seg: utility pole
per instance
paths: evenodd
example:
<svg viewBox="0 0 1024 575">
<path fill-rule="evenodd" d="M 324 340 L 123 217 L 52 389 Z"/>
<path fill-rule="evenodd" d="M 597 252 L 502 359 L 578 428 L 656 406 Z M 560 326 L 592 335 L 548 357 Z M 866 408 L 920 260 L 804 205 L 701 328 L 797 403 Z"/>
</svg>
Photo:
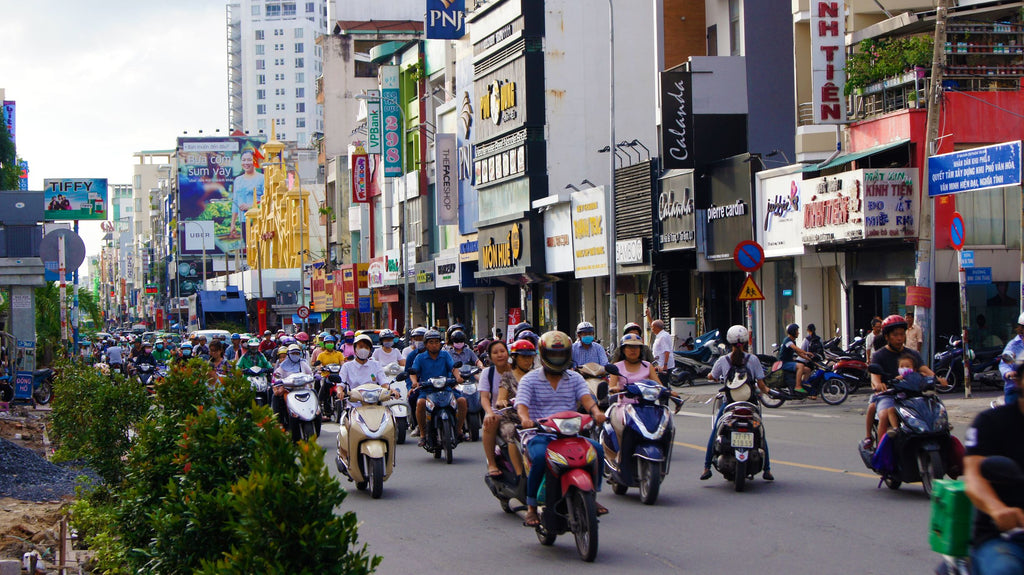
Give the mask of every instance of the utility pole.
<svg viewBox="0 0 1024 575">
<path fill-rule="evenodd" d="M 933 239 L 934 231 L 933 209 L 934 201 L 929 197 L 928 190 L 927 163 L 922 168 L 924 174 L 922 178 L 919 217 L 919 237 L 915 277 L 917 286 L 928 287 L 932 305 L 916 308 L 915 320 L 919 322 L 924 340 L 922 344 L 922 357 L 931 358 L 934 352 L 933 344 L 935 335 L 934 318 L 935 285 L 933 265 L 935 248 Z M 945 61 L 946 20 L 949 0 L 937 0 L 937 5 L 930 84 L 927 96 L 926 157 L 936 154 L 942 101 L 941 91 Z"/>
<path fill-rule="evenodd" d="M 610 85 L 609 95 L 610 99 L 610 135 L 609 146 L 610 178 L 606 196 L 606 214 L 607 254 L 609 281 L 609 315 L 610 347 L 618 347 L 617 266 L 615 255 L 616 237 L 616 207 L 615 198 L 616 194 L 615 157 L 616 148 L 615 127 L 615 77 L 614 60 L 615 56 L 613 0 L 608 0 L 609 26 L 609 63 Z"/>
</svg>

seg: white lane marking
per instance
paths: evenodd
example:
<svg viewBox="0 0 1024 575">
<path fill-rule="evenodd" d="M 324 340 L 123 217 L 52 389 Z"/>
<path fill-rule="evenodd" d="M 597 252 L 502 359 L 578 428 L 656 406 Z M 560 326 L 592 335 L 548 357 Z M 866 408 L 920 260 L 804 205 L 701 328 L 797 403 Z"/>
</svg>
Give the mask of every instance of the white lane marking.
<svg viewBox="0 0 1024 575">
<path fill-rule="evenodd" d="M 712 418 L 712 413 L 702 413 L 686 411 L 681 411 L 677 413 L 680 415 L 690 417 L 707 418 Z M 767 414 L 762 412 L 762 419 L 783 419 L 787 417 L 786 415 Z"/>
</svg>

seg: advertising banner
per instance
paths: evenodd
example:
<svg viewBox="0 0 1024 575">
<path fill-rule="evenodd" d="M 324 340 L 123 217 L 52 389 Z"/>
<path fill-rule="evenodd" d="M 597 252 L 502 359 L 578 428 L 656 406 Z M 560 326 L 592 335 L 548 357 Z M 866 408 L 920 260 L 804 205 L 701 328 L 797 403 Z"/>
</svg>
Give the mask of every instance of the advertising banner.
<svg viewBox="0 0 1024 575">
<path fill-rule="evenodd" d="M 441 39 L 454 40 L 462 38 L 465 34 L 465 0 L 426 0 L 426 39 Z"/>
<path fill-rule="evenodd" d="M 44 179 L 44 202 L 45 208 L 44 215 L 45 219 L 50 221 L 63 220 L 107 220 L 107 178 L 67 178 L 65 179 Z"/>
<path fill-rule="evenodd" d="M 458 225 L 458 195 L 456 134 L 438 133 L 435 136 L 435 179 L 436 225 Z"/>
<path fill-rule="evenodd" d="M 264 192 L 264 174 L 257 168 L 256 155 L 266 138 L 260 137 L 217 137 L 211 138 L 177 138 L 178 175 L 178 218 L 182 228 L 178 231 L 183 239 L 180 246 L 181 253 L 197 255 L 205 248 L 207 255 L 233 254 L 237 249 L 244 258 L 245 212 L 256 205 Z"/>
<path fill-rule="evenodd" d="M 478 247 L 479 265 L 478 278 L 483 278 L 524 273 L 532 266 L 531 237 L 531 223 L 529 219 L 525 219 L 508 224 L 481 229 L 478 233 Z"/>
<path fill-rule="evenodd" d="M 458 287 L 460 280 L 459 274 L 460 270 L 459 258 L 456 254 L 452 256 L 439 256 L 434 259 L 435 271 L 435 286 L 438 288 L 451 287 Z"/>
<path fill-rule="evenodd" d="M 661 76 L 662 88 L 662 150 L 664 150 L 663 167 L 667 169 L 691 169 L 695 167 L 693 124 L 692 77 L 690 72 L 680 71 L 672 72 L 663 72 Z"/>
<path fill-rule="evenodd" d="M 399 176 L 403 174 L 402 155 L 403 130 L 401 125 L 399 67 L 392 65 L 380 66 L 382 123 L 382 152 L 384 159 L 384 176 Z"/>
<path fill-rule="evenodd" d="M 803 221 L 800 188 L 802 177 L 801 171 L 759 180 L 756 202 L 759 210 L 756 215 L 757 240 L 762 246 L 766 257 L 775 257 L 801 255 L 804 251 L 804 245 L 801 236 Z"/>
<path fill-rule="evenodd" d="M 742 241 L 753 240 L 753 215 L 750 207 L 751 195 L 751 163 L 749 154 L 742 154 L 713 164 L 710 171 L 710 198 L 711 204 L 705 212 L 705 227 L 706 256 L 708 260 L 733 259 L 735 248 Z"/>
<path fill-rule="evenodd" d="M 386 258 L 383 256 L 379 256 L 371 259 L 368 268 L 368 288 L 379 288 L 384 287 L 384 277 L 386 265 Z"/>
<path fill-rule="evenodd" d="M 811 35 L 813 122 L 817 124 L 840 124 L 846 122 L 846 98 L 844 94 L 846 78 L 845 71 L 845 25 L 844 2 L 837 0 L 811 0 Z"/>
<path fill-rule="evenodd" d="M 474 94 L 472 54 L 468 54 L 456 61 L 456 96 L 458 103 L 458 115 L 456 132 L 458 155 L 458 183 L 459 189 L 458 214 L 459 230 L 463 235 L 476 232 L 475 222 L 479 220 L 479 207 L 474 178 L 474 151 L 473 140 L 475 128 L 474 109 Z"/>
<path fill-rule="evenodd" d="M 850 171 L 835 175 L 806 180 L 801 183 L 801 196 L 813 199 L 805 204 L 802 236 L 805 244 L 842 243 L 872 238 L 910 238 L 916 235 L 915 208 L 916 186 L 914 178 L 915 169 L 873 169 Z"/>
<path fill-rule="evenodd" d="M 336 306 L 334 298 L 335 290 L 334 273 L 325 274 L 324 303 L 324 309 L 328 311 L 333 310 Z"/>
<path fill-rule="evenodd" d="M 369 203 L 369 198 L 368 190 L 369 184 L 369 157 L 360 146 L 351 157 L 352 191 L 352 203 Z"/>
<path fill-rule="evenodd" d="M 12 144 L 16 144 L 16 105 L 15 101 L 4 100 L 2 106 L 2 116 L 3 124 L 8 131 Z"/>
<path fill-rule="evenodd" d="M 544 249 L 547 274 L 562 273 L 574 271 L 575 267 L 573 252 L 571 205 L 568 201 L 548 207 L 543 213 L 544 237 L 545 241 Z"/>
<path fill-rule="evenodd" d="M 693 170 L 688 171 L 670 171 L 660 180 L 661 186 L 658 204 L 658 216 L 662 231 L 658 237 L 661 251 L 672 251 L 696 248 L 695 238 L 696 228 L 694 196 L 694 179 Z"/>
<path fill-rule="evenodd" d="M 365 102 L 367 113 L 367 142 L 366 153 L 379 156 L 382 152 L 382 130 L 380 90 L 375 89 L 367 90 L 368 99 Z"/>
<path fill-rule="evenodd" d="M 605 228 L 606 212 L 605 191 L 604 187 L 595 187 L 572 193 L 571 198 L 574 261 L 575 274 L 577 278 L 604 276 L 608 274 L 607 236 Z"/>
<path fill-rule="evenodd" d="M 1021 141 L 1015 141 L 934 156 L 928 158 L 929 197 L 1008 186 L 1021 185 Z"/>
</svg>

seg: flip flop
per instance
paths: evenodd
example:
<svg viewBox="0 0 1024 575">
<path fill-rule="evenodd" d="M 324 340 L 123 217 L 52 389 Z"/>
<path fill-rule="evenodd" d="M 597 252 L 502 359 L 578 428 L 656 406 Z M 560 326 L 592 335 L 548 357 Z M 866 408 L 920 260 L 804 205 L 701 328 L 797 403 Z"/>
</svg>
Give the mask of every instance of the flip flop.
<svg viewBox="0 0 1024 575">
<path fill-rule="evenodd" d="M 534 528 L 540 525 L 540 519 L 539 515 L 535 512 L 528 512 L 525 517 L 523 523 L 524 526 Z"/>
<path fill-rule="evenodd" d="M 609 513 L 609 510 L 605 507 L 603 505 L 597 504 L 596 514 L 599 516 L 605 515 Z"/>
<path fill-rule="evenodd" d="M 808 391 L 806 389 L 802 388 L 798 389 L 794 389 L 794 393 L 807 395 Z"/>
<path fill-rule="evenodd" d="M 496 470 L 488 470 L 488 474 L 487 475 L 492 478 L 500 478 L 504 475 L 503 474 L 500 470 L 494 469 Z"/>
</svg>

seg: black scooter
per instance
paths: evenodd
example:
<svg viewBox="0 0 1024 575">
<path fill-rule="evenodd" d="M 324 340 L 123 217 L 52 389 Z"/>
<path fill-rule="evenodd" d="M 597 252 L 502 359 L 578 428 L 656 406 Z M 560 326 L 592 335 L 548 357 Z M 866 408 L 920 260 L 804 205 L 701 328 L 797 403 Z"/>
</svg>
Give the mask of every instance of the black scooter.
<svg viewBox="0 0 1024 575">
<path fill-rule="evenodd" d="M 501 472 L 500 476 L 493 477 L 489 475 L 484 476 L 485 483 L 499 503 L 503 511 L 507 513 L 513 513 L 526 510 L 526 477 L 517 475 L 509 456 L 509 449 L 519 449 L 516 445 L 508 443 L 499 433 L 496 438 L 495 453 L 495 462 Z M 494 412 L 499 415 L 509 410 L 515 410 L 515 406 L 511 406 Z M 512 506 L 512 500 L 517 500 L 521 505 Z"/>
</svg>

